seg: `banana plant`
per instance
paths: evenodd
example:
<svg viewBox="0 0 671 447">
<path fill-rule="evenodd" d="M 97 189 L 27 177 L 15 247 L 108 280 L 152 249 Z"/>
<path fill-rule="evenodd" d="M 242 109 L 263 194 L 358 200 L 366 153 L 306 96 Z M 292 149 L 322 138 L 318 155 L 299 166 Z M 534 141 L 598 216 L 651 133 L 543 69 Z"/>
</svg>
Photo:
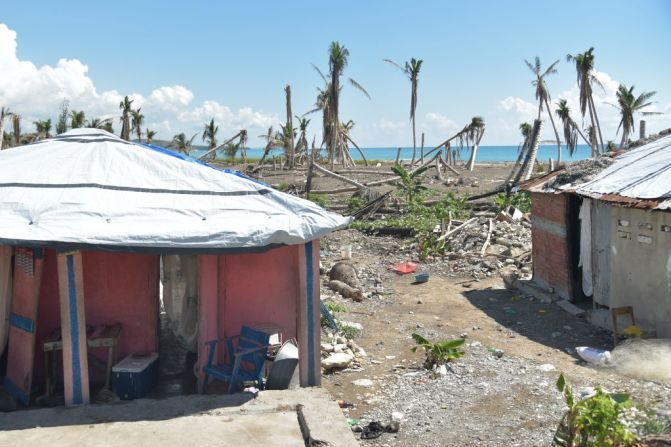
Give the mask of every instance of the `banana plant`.
<svg viewBox="0 0 671 447">
<path fill-rule="evenodd" d="M 424 166 L 413 171 L 407 171 L 401 164 L 397 163 L 391 167 L 392 171 L 400 178 L 397 184 L 405 196 L 409 206 L 413 204 L 415 199 L 418 194 L 427 189 L 426 187 L 422 185 L 422 175 L 430 166 Z"/>
<path fill-rule="evenodd" d="M 410 350 L 415 353 L 418 349 L 424 350 L 426 357 L 424 364 L 426 369 L 431 369 L 435 366 L 444 364 L 464 356 L 466 353 L 458 348 L 464 345 L 465 339 L 461 338 L 433 343 L 417 333 L 413 333 L 412 338 L 418 344 Z"/>
</svg>

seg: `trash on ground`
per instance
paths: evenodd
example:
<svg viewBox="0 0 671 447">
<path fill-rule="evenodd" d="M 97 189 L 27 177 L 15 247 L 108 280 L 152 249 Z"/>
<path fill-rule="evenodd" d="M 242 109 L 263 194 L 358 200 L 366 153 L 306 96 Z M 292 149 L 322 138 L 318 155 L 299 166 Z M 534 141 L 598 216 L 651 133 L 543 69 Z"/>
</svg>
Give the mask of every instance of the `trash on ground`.
<svg viewBox="0 0 671 447">
<path fill-rule="evenodd" d="M 406 262 L 399 263 L 390 268 L 394 271 L 400 274 L 407 274 L 416 272 L 417 264 L 409 261 Z"/>
<path fill-rule="evenodd" d="M 588 363 L 601 366 L 605 366 L 611 364 L 612 359 L 610 351 L 589 347 L 580 346 L 582 347 L 576 347 L 575 349 L 579 356 Z"/>
</svg>

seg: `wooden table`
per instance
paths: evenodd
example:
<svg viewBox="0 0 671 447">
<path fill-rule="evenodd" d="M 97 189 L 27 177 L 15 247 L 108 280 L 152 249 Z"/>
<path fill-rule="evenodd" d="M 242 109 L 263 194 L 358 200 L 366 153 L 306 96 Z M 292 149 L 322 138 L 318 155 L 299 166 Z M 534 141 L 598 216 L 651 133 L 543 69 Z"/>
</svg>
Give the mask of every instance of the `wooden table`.
<svg viewBox="0 0 671 447">
<path fill-rule="evenodd" d="M 107 363 L 105 363 L 92 356 L 89 355 L 90 364 L 104 368 L 106 372 L 105 383 L 105 388 L 110 390 L 110 382 L 112 366 L 116 362 L 118 341 L 119 336 L 121 329 L 121 324 L 116 323 L 109 325 L 87 326 L 87 344 L 88 348 L 108 348 L 108 354 Z M 63 349 L 63 343 L 62 339 L 61 328 L 57 328 L 47 337 L 43 343 L 43 347 L 45 358 L 46 382 L 46 394 L 51 396 L 53 384 L 51 376 L 52 374 L 51 353 Z"/>
</svg>

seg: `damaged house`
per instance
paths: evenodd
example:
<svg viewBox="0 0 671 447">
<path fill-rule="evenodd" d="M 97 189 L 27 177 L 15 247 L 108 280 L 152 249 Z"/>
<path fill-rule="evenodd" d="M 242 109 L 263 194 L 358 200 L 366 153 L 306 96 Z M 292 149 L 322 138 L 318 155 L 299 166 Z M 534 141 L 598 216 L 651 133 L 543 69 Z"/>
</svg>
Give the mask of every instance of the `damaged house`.
<svg viewBox="0 0 671 447">
<path fill-rule="evenodd" d="M 611 329 L 619 311 L 633 311 L 636 325 L 650 336 L 671 337 L 671 136 L 666 136 L 612 158 L 590 159 L 575 163 L 563 169 L 524 183 L 520 189 L 530 192 L 532 200 L 533 281 L 557 298 L 578 302 L 592 297 L 594 308 L 590 315 L 593 322 Z"/>
</svg>

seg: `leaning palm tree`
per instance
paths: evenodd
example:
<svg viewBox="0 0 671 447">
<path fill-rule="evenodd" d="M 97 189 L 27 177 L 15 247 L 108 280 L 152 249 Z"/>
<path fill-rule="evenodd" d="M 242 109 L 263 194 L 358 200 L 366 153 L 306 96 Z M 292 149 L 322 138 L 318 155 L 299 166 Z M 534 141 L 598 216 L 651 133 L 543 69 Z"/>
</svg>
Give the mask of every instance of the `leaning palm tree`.
<svg viewBox="0 0 671 447">
<path fill-rule="evenodd" d="M 147 128 L 145 132 L 146 136 L 146 143 L 151 143 L 157 132 L 153 130 L 151 130 Z"/>
<path fill-rule="evenodd" d="M 142 126 L 144 123 L 144 116 L 141 112 L 141 107 L 136 110 L 131 110 L 131 118 L 132 122 L 131 127 L 131 131 L 135 131 L 137 136 L 140 143 L 142 142 Z"/>
<path fill-rule="evenodd" d="M 284 147 L 284 142 L 283 133 L 278 132 L 276 133 L 273 132 L 273 128 L 271 125 L 265 135 L 259 135 L 259 138 L 262 138 L 266 140 L 266 144 L 262 156 L 257 165 L 251 172 L 255 172 L 262 168 L 266 158 L 270 152 L 273 148 L 277 148 Z"/>
<path fill-rule="evenodd" d="M 213 117 L 210 122 L 205 124 L 204 129 L 202 136 L 202 140 L 208 144 L 208 150 L 214 149 L 217 145 L 216 135 L 219 129 L 215 124 Z M 215 155 L 213 152 L 213 158 Z"/>
<path fill-rule="evenodd" d="M 507 185 L 511 185 L 511 181 L 515 179 L 519 180 L 518 174 L 522 167 L 522 163 L 525 159 L 529 148 L 530 138 L 532 131 L 532 127 L 528 122 L 524 122 L 519 125 L 519 129 L 521 134 L 523 138 L 523 142 L 518 146 L 518 156 L 516 161 L 505 183 Z"/>
<path fill-rule="evenodd" d="M 199 133 L 194 134 L 189 140 L 184 133 L 180 133 L 175 135 L 172 140 L 171 145 L 174 145 L 179 151 L 184 153 L 185 155 L 189 155 L 191 151 L 192 147 L 192 143 L 195 138 Z"/>
<path fill-rule="evenodd" d="M 471 156 L 470 157 L 466 167 L 469 171 L 473 171 L 475 163 L 477 152 L 478 147 L 483 136 L 485 131 L 485 125 L 484 120 L 481 116 L 473 117 L 471 123 L 467 127 L 467 131 L 465 134 L 466 140 L 472 144 Z"/>
<path fill-rule="evenodd" d="M 340 127 L 339 107 L 340 105 L 339 97 L 341 89 L 340 79 L 348 62 L 349 52 L 346 48 L 337 41 L 333 41 L 329 47 L 329 81 L 327 86 L 328 116 L 326 117 L 329 130 L 329 139 L 325 141 L 331 160 L 331 167 L 333 167 L 337 151 L 342 148 L 341 141 L 343 140 Z M 349 78 L 350 84 L 365 94 L 370 99 L 368 92 L 357 82 L 353 79 Z M 338 153 L 338 160 L 344 163 L 344 154 Z"/>
<path fill-rule="evenodd" d="M 597 155 L 599 151 L 596 136 L 598 134 L 601 145 L 601 151 L 604 149 L 600 126 L 594 105 L 592 83 L 602 86 L 593 73 L 594 67 L 594 57 L 593 52 L 594 48 L 590 46 L 590 49 L 583 53 L 579 53 L 575 55 L 567 54 L 567 61 L 575 63 L 576 72 L 579 91 L 580 107 L 581 113 L 584 119 L 586 113 L 589 112 L 591 126 L 596 129 L 595 136 L 592 140 L 592 156 Z"/>
<path fill-rule="evenodd" d="M 125 96 L 123 100 L 120 102 L 119 107 L 121 109 L 122 113 L 121 121 L 122 125 L 121 133 L 120 137 L 130 142 L 131 124 L 130 125 L 131 106 L 134 100 L 130 100 L 128 96 Z"/>
<path fill-rule="evenodd" d="M 79 111 L 73 110 L 70 112 L 71 124 L 71 128 L 74 129 L 84 127 L 86 121 L 85 120 L 85 112 L 82 110 Z"/>
<path fill-rule="evenodd" d="M 633 85 L 629 88 L 621 84 L 616 92 L 617 104 L 621 117 L 616 134 L 622 127 L 622 139 L 620 145 L 621 149 L 628 140 L 629 134 L 635 130 L 634 123 L 634 114 L 641 111 L 643 115 L 657 114 L 654 112 L 642 112 L 642 110 L 653 103 L 649 101 L 656 93 L 655 91 L 642 93 L 637 97 L 633 94 L 634 87 Z"/>
<path fill-rule="evenodd" d="M 423 61 L 424 60 L 412 58 L 409 62 L 405 62 L 404 67 L 389 59 L 385 59 L 382 61 L 389 63 L 404 72 L 408 77 L 411 83 L 410 119 L 412 123 L 413 145 L 413 152 L 411 164 L 415 164 L 416 154 L 416 119 L 417 97 L 418 77 Z"/>
<path fill-rule="evenodd" d="M 9 109 L 10 108 L 3 107 L 1 108 L 0 109 L 0 151 L 3 147 L 4 139 L 4 124 L 6 119 L 14 115 L 13 114 Z"/>
<path fill-rule="evenodd" d="M 558 151 L 557 159 L 558 163 L 561 163 L 561 143 L 557 129 L 553 119 L 549 104 L 550 96 L 545 80 L 546 76 L 557 73 L 556 67 L 560 60 L 557 60 L 543 71 L 541 68 L 541 63 L 539 57 L 535 56 L 534 65 L 525 59 L 526 66 L 534 73 L 536 79 L 532 81 L 532 84 L 535 88 L 535 98 L 539 101 L 538 118 L 540 121 L 542 111 L 544 106 L 549 117 L 555 134 Z"/>
<path fill-rule="evenodd" d="M 578 134 L 588 146 L 590 143 L 581 131 L 578 125 L 572 118 L 570 114 L 570 109 L 566 99 L 560 99 L 555 110 L 555 112 L 561 121 L 563 126 L 563 133 L 567 148 L 571 157 L 574 155 L 577 144 L 577 138 Z"/>
</svg>

